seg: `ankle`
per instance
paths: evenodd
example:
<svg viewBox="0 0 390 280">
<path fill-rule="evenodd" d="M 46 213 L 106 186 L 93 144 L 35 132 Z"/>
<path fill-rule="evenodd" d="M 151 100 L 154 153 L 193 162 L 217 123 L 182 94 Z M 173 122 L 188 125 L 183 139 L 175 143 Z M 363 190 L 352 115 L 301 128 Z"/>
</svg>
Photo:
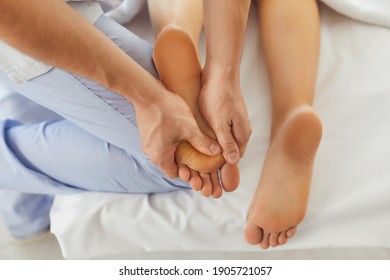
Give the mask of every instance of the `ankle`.
<svg viewBox="0 0 390 280">
<path fill-rule="evenodd" d="M 287 107 L 279 110 L 275 109 L 274 108 L 272 117 L 271 134 L 271 139 L 272 139 L 274 135 L 278 132 L 281 127 L 290 116 L 296 111 L 301 109 L 305 107 L 310 110 L 312 110 L 314 114 L 315 113 L 313 109 L 312 105 L 305 103 L 301 103 L 303 104 L 299 104 Z"/>
</svg>

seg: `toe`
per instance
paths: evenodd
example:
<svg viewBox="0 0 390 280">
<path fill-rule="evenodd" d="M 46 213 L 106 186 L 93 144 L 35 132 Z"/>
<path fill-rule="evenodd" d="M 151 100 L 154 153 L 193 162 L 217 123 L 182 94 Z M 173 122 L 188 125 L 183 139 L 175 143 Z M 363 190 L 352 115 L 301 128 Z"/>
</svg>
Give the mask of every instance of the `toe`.
<svg viewBox="0 0 390 280">
<path fill-rule="evenodd" d="M 237 165 L 224 164 L 221 168 L 221 180 L 224 191 L 229 192 L 236 190 L 239 184 L 240 178 L 240 174 Z"/>
<path fill-rule="evenodd" d="M 248 223 L 248 224 L 245 231 L 245 238 L 248 243 L 254 245 L 260 244 L 263 238 L 263 230 L 257 226 L 253 224 Z"/>
<path fill-rule="evenodd" d="M 296 226 L 293 227 L 287 230 L 287 237 L 290 238 L 294 236 L 296 232 L 297 228 Z"/>
<path fill-rule="evenodd" d="M 278 241 L 279 245 L 283 245 L 287 242 L 288 238 L 287 235 L 287 231 L 284 231 L 280 233 L 278 239 Z"/>
<path fill-rule="evenodd" d="M 193 170 L 190 170 L 190 173 L 191 177 L 189 181 L 189 183 L 192 189 L 196 191 L 197 191 L 201 190 L 202 186 L 202 181 L 201 177 L 200 177 L 198 172 Z"/>
<path fill-rule="evenodd" d="M 219 178 L 218 173 L 219 172 L 214 172 L 216 173 L 212 173 L 210 177 L 211 177 L 212 189 L 212 197 L 216 199 L 221 197 L 223 192 L 222 189 Z"/>
<path fill-rule="evenodd" d="M 201 190 L 202 195 L 209 197 L 211 195 L 212 191 L 212 185 L 210 177 L 210 175 L 206 173 L 200 173 L 200 176 L 202 180 L 203 184 Z"/>
<path fill-rule="evenodd" d="M 269 242 L 271 247 L 277 247 L 279 245 L 278 240 L 279 233 L 271 233 L 270 235 Z"/>
<path fill-rule="evenodd" d="M 266 232 L 263 233 L 263 238 L 260 244 L 260 247 L 263 249 L 268 249 L 270 245 L 269 243 L 270 233 Z"/>
<path fill-rule="evenodd" d="M 178 172 L 179 176 L 184 182 L 188 182 L 190 180 L 191 176 L 191 174 L 189 168 L 187 166 L 180 164 L 178 164 L 179 169 Z"/>
</svg>

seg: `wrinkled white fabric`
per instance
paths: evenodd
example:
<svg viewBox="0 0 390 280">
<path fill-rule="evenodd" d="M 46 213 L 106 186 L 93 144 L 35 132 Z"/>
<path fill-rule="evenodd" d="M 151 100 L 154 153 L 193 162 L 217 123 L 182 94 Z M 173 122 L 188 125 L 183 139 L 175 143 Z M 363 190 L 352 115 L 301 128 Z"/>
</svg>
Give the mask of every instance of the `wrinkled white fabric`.
<svg viewBox="0 0 390 280">
<path fill-rule="evenodd" d="M 130 22 L 141 10 L 145 4 L 147 0 L 124 0 L 119 6 L 105 14 L 109 17 L 121 24 L 124 24 Z"/>
<path fill-rule="evenodd" d="M 390 1 L 386 0 L 321 0 L 330 7 L 339 12 L 343 14 L 358 20 L 369 23 L 387 27 L 390 28 Z"/>
</svg>

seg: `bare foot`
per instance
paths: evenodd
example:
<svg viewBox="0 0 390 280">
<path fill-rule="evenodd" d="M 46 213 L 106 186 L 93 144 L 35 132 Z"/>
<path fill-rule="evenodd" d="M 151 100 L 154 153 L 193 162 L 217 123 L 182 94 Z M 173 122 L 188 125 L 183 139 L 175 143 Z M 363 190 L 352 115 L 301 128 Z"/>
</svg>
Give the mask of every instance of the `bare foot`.
<svg viewBox="0 0 390 280">
<path fill-rule="evenodd" d="M 164 28 L 157 37 L 153 56 L 156 67 L 160 75 L 160 79 L 169 90 L 179 95 L 188 103 L 197 122 L 201 130 L 207 135 L 216 140 L 216 136 L 200 113 L 198 105 L 198 98 L 201 87 L 201 67 L 194 44 L 187 32 L 175 25 L 171 25 Z M 212 196 L 216 198 L 222 196 L 222 187 L 226 191 L 232 191 L 236 189 L 239 183 L 239 172 L 237 166 L 232 166 L 226 163 L 222 155 L 212 157 L 202 154 L 192 147 L 187 141 L 183 141 L 178 146 L 175 155 L 176 160 L 179 164 L 179 176 L 184 180 L 190 182 L 191 187 L 206 196 Z M 218 174 L 219 168 L 222 186 L 219 181 Z"/>
<path fill-rule="evenodd" d="M 303 105 L 294 109 L 285 119 L 276 131 L 272 138 L 263 169 L 261 178 L 249 210 L 247 226 L 245 233 L 246 240 L 251 244 L 260 244 L 261 248 L 266 249 L 270 246 L 274 247 L 285 244 L 296 232 L 296 227 L 304 218 L 306 211 L 315 155 L 322 136 L 322 124 L 310 105 Z"/>
</svg>

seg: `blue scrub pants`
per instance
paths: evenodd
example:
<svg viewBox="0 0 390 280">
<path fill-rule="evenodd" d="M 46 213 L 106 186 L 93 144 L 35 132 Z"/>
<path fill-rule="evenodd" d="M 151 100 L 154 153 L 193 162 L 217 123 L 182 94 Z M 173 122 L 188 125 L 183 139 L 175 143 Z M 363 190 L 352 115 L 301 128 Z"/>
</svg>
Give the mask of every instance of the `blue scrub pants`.
<svg viewBox="0 0 390 280">
<path fill-rule="evenodd" d="M 5 104 L 0 103 L 0 143 L 0 207 L 7 225 L 14 236 L 21 238 L 27 237 L 49 228 L 49 212 L 53 196 L 79 193 L 85 191 L 125 193 L 156 193 L 191 188 L 179 179 L 169 179 L 143 154 L 136 123 L 134 107 L 127 100 L 94 82 L 55 68 L 47 73 L 18 85 L 13 84 L 4 73 L 0 71 L 0 80 L 7 88 L 24 96 L 33 101 L 22 100 L 25 104 L 22 109 L 13 103 L 12 109 L 1 108 Z M 154 76 L 158 77 L 152 59 L 152 46 L 112 20 L 103 16 L 94 24 L 131 57 Z M 17 112 L 34 107 L 36 112 L 32 115 L 26 114 L 22 117 Z M 25 98 L 11 93 L 12 98 L 16 103 Z M 45 121 L 41 121 L 42 116 L 46 117 Z"/>
</svg>

